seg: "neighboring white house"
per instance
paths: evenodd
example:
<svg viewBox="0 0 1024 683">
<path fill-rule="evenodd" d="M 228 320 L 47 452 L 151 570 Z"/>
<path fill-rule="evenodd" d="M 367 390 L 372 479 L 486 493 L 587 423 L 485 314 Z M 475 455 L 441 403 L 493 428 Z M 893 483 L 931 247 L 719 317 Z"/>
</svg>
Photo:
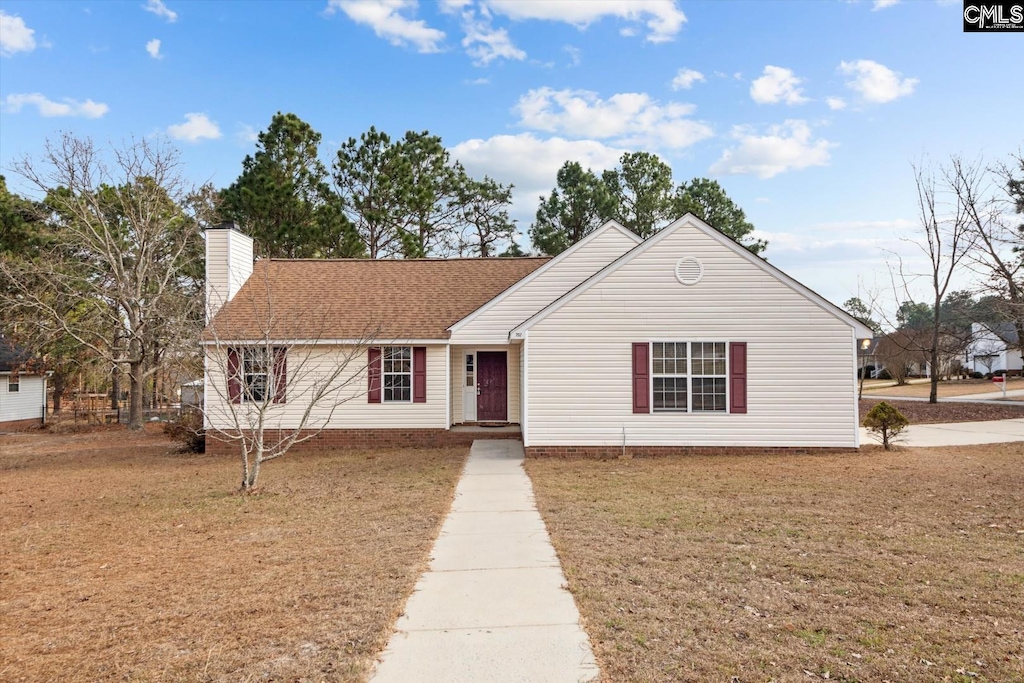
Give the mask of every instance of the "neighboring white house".
<svg viewBox="0 0 1024 683">
<path fill-rule="evenodd" d="M 1013 374 L 1020 374 L 1024 366 L 1024 360 L 1018 345 L 1018 338 L 1015 326 L 1010 323 L 991 325 L 972 323 L 972 341 L 967 352 L 967 363 L 974 371 L 986 374 L 1007 371 Z"/>
<path fill-rule="evenodd" d="M 0 338 L 0 431 L 28 428 L 42 423 L 46 404 L 46 376 L 21 370 L 23 363 L 28 360 L 30 354 Z"/>
<path fill-rule="evenodd" d="M 870 329 L 690 213 L 644 241 L 612 221 L 555 258 L 371 260 L 262 260 L 252 269 L 251 242 L 238 231 L 224 227 L 207 231 L 207 284 L 212 317 L 207 333 L 206 410 L 208 425 L 228 429 L 230 410 L 244 409 L 249 394 L 275 397 L 269 425 L 293 428 L 301 414 L 303 387 L 288 384 L 289 356 L 315 348 L 325 368 L 370 336 L 367 347 L 346 372 L 354 396 L 330 415 L 314 416 L 333 438 L 329 443 L 440 442 L 459 424 L 520 424 L 524 444 L 531 453 L 648 451 L 658 449 L 733 447 L 857 447 L 859 430 L 856 394 L 857 340 L 872 336 Z M 252 343 L 270 336 L 283 346 L 272 360 L 255 358 Z"/>
</svg>

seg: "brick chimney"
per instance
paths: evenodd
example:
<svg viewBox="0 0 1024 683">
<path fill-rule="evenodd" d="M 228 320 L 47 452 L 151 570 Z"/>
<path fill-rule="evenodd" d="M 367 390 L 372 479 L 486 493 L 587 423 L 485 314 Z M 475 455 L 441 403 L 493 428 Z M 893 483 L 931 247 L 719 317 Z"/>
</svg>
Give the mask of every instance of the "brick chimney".
<svg viewBox="0 0 1024 683">
<path fill-rule="evenodd" d="M 251 238 L 240 231 L 238 225 L 232 222 L 225 222 L 205 231 L 206 247 L 205 257 L 206 267 L 206 317 L 207 323 L 222 306 L 233 298 L 253 272 L 253 242 Z"/>
</svg>

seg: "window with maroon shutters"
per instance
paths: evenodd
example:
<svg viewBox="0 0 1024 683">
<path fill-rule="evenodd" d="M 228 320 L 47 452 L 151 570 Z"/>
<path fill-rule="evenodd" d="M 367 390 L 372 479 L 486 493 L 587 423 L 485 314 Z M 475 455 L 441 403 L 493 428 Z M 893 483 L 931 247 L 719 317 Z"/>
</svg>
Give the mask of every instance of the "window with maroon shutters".
<svg viewBox="0 0 1024 683">
<path fill-rule="evenodd" d="M 747 410 L 747 342 L 731 342 L 730 347 L 730 413 L 745 414 Z"/>
<path fill-rule="evenodd" d="M 633 386 L 633 413 L 650 413 L 650 405 L 649 345 L 646 341 L 632 344 L 632 360 L 633 370 L 632 374 Z"/>
<path fill-rule="evenodd" d="M 746 342 L 673 341 L 633 342 L 633 413 L 663 412 L 692 413 L 702 412 L 745 413 L 747 408 L 746 393 Z"/>
<path fill-rule="evenodd" d="M 413 347 L 413 403 L 426 403 L 426 347 Z"/>
<path fill-rule="evenodd" d="M 380 403 L 382 394 L 381 387 L 381 349 L 378 347 L 368 349 L 367 373 L 368 379 L 368 403 Z"/>
</svg>

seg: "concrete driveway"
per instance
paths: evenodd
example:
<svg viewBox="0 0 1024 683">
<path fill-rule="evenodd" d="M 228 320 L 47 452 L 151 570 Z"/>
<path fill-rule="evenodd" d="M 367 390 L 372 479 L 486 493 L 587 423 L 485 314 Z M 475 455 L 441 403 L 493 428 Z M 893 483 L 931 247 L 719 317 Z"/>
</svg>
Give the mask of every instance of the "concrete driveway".
<svg viewBox="0 0 1024 683">
<path fill-rule="evenodd" d="M 899 445 L 922 447 L 968 445 L 1024 441 L 1024 419 L 953 423 L 911 425 L 900 436 Z M 861 428 L 861 444 L 878 443 L 870 437 L 866 429 Z"/>
</svg>

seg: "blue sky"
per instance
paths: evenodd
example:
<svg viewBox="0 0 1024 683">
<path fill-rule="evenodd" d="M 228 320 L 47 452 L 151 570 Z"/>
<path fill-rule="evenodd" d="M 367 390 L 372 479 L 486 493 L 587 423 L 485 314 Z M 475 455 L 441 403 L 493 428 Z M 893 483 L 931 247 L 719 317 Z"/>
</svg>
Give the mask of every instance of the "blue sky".
<svg viewBox="0 0 1024 683">
<path fill-rule="evenodd" d="M 658 153 L 673 167 L 678 182 L 698 175 L 717 178 L 771 243 L 766 254 L 773 263 L 838 303 L 864 285 L 886 285 L 885 249 L 907 250 L 898 238 L 916 225 L 911 162 L 925 154 L 938 161 L 954 153 L 1003 158 L 1024 143 L 1024 89 L 1010 76 L 1024 65 L 1024 35 L 962 33 L 961 3 L 929 0 L 710 1 L 662 0 L 330 0 L 250 3 L 161 0 L 58 2 L 2 0 L 0 9 L 0 168 L 24 154 L 39 155 L 45 139 L 66 130 L 105 141 L 160 133 L 177 139 L 191 180 L 226 185 L 236 177 L 255 136 L 278 110 L 295 112 L 324 135 L 323 156 L 328 162 L 339 142 L 374 125 L 396 136 L 411 128 L 436 133 L 471 172 L 515 184 L 515 216 L 525 234 L 541 193 L 549 191 L 561 162 L 572 158 L 597 169 L 613 165 L 622 151 L 642 149 Z"/>
</svg>

